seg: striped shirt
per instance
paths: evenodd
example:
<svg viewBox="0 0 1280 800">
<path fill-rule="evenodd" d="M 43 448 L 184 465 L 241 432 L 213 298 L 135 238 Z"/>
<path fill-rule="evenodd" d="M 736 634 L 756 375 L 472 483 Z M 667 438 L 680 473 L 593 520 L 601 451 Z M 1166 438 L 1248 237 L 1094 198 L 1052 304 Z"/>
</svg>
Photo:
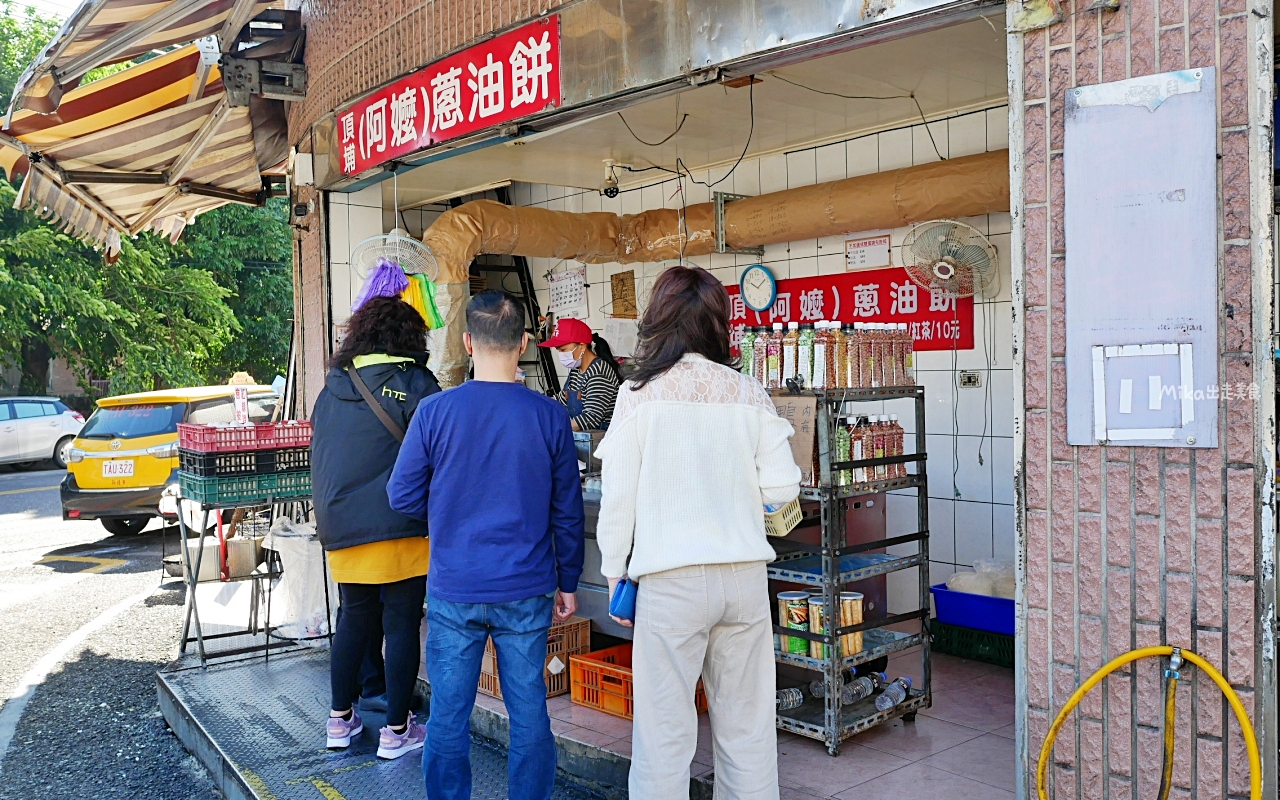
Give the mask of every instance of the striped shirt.
<svg viewBox="0 0 1280 800">
<path fill-rule="evenodd" d="M 584 406 L 583 414 L 570 417 L 580 431 L 598 430 L 604 428 L 612 419 L 619 386 L 619 381 L 613 369 L 601 358 L 597 357 L 585 370 L 576 369 L 570 371 L 565 387 L 558 397 L 561 402 L 567 405 L 567 396 L 576 389 Z"/>
</svg>

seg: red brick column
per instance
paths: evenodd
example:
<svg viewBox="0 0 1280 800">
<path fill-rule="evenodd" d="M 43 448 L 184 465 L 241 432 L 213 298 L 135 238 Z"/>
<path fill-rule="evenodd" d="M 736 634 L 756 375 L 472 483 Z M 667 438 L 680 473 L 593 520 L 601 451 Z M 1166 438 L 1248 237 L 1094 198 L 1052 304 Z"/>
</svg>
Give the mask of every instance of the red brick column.
<svg viewBox="0 0 1280 800">
<path fill-rule="evenodd" d="M 1272 386 L 1255 356 L 1270 347 L 1252 326 L 1269 324 L 1269 263 L 1257 263 L 1258 245 L 1271 246 L 1265 218 L 1251 224 L 1251 190 L 1270 192 L 1270 186 L 1251 186 L 1249 113 L 1250 27 L 1245 0 L 1126 0 L 1120 11 L 1085 12 L 1085 0 L 1063 0 L 1065 21 L 1011 43 L 1015 71 L 1021 54 L 1021 98 L 1012 97 L 1013 141 L 1024 143 L 1021 175 L 1024 443 L 1022 463 L 1025 559 L 1025 795 L 1034 797 L 1036 761 L 1050 722 L 1076 687 L 1107 660 L 1138 647 L 1169 643 L 1191 648 L 1221 669 L 1251 712 L 1260 696 L 1255 643 L 1259 641 L 1261 498 L 1266 497 L 1267 411 L 1260 407 Z M 1166 71 L 1217 66 L 1220 103 L 1220 204 L 1221 385 L 1260 384 L 1261 398 L 1220 400 L 1220 447 L 1216 450 L 1068 446 L 1066 437 L 1064 274 L 1070 263 L 1063 230 L 1063 105 L 1066 88 Z M 1149 659 L 1104 681 L 1059 733 L 1051 769 L 1052 798 L 1144 800 L 1157 795 L 1162 749 L 1162 664 Z M 1196 678 L 1180 684 L 1173 797 L 1248 796 L 1248 768 L 1241 732 L 1220 692 L 1195 670 Z"/>
</svg>

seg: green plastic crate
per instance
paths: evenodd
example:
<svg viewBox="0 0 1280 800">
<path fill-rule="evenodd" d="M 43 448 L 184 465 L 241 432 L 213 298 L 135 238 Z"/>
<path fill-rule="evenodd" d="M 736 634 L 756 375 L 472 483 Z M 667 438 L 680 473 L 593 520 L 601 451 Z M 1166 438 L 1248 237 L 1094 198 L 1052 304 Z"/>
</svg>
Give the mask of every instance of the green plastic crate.
<svg viewBox="0 0 1280 800">
<path fill-rule="evenodd" d="M 306 496 L 311 495 L 311 475 L 310 471 L 271 474 L 216 477 L 204 477 L 179 471 L 179 481 L 183 498 L 207 504 L 227 507 L 246 504 L 264 500 Z"/>
<path fill-rule="evenodd" d="M 951 625 L 934 620 L 929 625 L 932 636 L 932 651 L 1011 668 L 1014 666 L 1014 637 L 1009 635 Z"/>
</svg>

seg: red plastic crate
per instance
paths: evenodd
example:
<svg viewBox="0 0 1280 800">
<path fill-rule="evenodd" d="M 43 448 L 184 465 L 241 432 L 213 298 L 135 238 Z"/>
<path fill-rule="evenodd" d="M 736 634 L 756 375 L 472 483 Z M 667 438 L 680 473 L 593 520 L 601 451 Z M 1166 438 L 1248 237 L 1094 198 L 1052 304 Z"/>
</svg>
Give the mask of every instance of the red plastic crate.
<svg viewBox="0 0 1280 800">
<path fill-rule="evenodd" d="M 201 425 L 188 423 L 179 423 L 179 448 L 204 453 L 217 453 L 286 448 L 309 447 L 313 427 L 309 421 L 286 421 L 242 426 Z"/>
<path fill-rule="evenodd" d="M 570 657 L 570 678 L 571 702 L 629 720 L 633 719 L 634 695 L 632 672 L 632 644 L 629 643 L 585 654 Z M 695 706 L 698 713 L 706 713 L 708 706 L 702 682 L 699 678 L 695 694 Z"/>
</svg>

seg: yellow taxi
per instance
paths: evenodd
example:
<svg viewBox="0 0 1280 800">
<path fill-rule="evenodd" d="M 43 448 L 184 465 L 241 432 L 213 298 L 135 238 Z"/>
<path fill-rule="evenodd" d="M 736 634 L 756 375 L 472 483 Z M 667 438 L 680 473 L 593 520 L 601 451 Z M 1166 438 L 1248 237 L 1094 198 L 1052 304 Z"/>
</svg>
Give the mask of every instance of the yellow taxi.
<svg viewBox="0 0 1280 800">
<path fill-rule="evenodd" d="M 158 515 L 161 496 L 167 486 L 176 483 L 179 463 L 177 424 L 183 422 L 202 424 L 234 422 L 234 391 L 238 386 L 223 385 L 142 392 L 101 399 L 67 453 L 68 473 L 60 487 L 63 520 L 98 520 L 113 535 L 141 532 L 151 518 Z M 268 385 L 248 385 L 250 422 L 269 422 L 281 397 Z"/>
</svg>

